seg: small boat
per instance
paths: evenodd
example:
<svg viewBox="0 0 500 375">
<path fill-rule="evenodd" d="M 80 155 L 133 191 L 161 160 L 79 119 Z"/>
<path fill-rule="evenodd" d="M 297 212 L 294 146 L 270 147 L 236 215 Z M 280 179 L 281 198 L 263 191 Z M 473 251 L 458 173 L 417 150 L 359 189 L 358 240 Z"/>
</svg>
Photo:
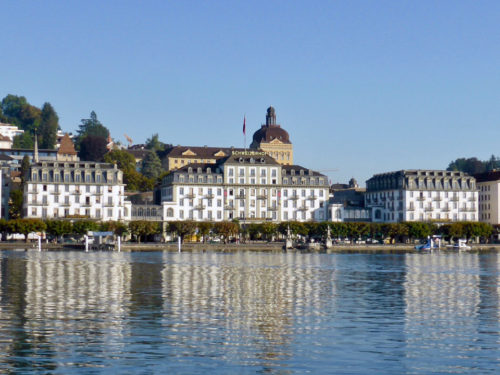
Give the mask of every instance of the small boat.
<svg viewBox="0 0 500 375">
<path fill-rule="evenodd" d="M 473 248 L 470 246 L 466 244 L 467 240 L 465 239 L 459 239 L 458 242 L 452 245 L 447 245 L 447 248 L 450 248 L 456 250 L 470 250 Z"/>
<path fill-rule="evenodd" d="M 415 249 L 418 250 L 422 251 L 435 249 L 439 249 L 441 244 L 441 238 L 438 236 L 434 236 L 432 237 L 428 237 L 427 243 L 415 246 Z"/>
</svg>

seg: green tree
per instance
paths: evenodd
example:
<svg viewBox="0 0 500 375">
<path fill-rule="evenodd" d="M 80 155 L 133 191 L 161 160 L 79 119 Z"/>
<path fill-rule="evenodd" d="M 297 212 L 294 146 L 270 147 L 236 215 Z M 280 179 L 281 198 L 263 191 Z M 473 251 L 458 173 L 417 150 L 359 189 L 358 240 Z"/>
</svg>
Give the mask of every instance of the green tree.
<svg viewBox="0 0 500 375">
<path fill-rule="evenodd" d="M 25 132 L 25 133 L 14 136 L 13 141 L 13 146 L 11 147 L 18 149 L 34 149 L 34 137 L 31 133 L 27 132 Z"/>
<path fill-rule="evenodd" d="M 198 234 L 201 236 L 202 236 L 202 242 L 205 243 L 206 238 L 210 233 L 213 227 L 213 223 L 209 222 L 201 222 L 197 223 Z"/>
<path fill-rule="evenodd" d="M 92 135 L 88 135 L 80 141 L 80 147 L 79 156 L 82 161 L 89 161 L 102 162 L 106 153 L 108 152 L 107 147 L 107 142 L 105 138 L 98 136 Z"/>
<path fill-rule="evenodd" d="M 9 218 L 14 219 L 16 219 L 21 218 L 22 214 L 23 204 L 24 197 L 23 199 L 23 191 L 20 189 L 14 189 L 10 191 L 9 196 L 9 209 L 8 207 Z"/>
<path fill-rule="evenodd" d="M 405 222 L 401 224 L 406 225 L 407 229 L 408 235 L 412 240 L 417 239 L 424 239 L 431 235 L 431 228 L 429 224 L 421 222 Z"/>
<path fill-rule="evenodd" d="M 9 94 L 2 100 L 1 107 L 4 116 L 9 123 L 19 126 L 20 128 L 33 134 L 36 126 L 40 121 L 41 113 L 40 109 L 28 103 L 25 97 L 21 96 L 17 96 Z"/>
<path fill-rule="evenodd" d="M 141 172 L 144 176 L 148 178 L 155 179 L 162 173 L 162 166 L 160 160 L 155 151 L 151 151 L 147 153 L 142 162 Z"/>
<path fill-rule="evenodd" d="M 185 221 L 175 221 L 169 222 L 168 227 L 168 231 L 172 233 L 177 233 L 177 234 L 181 239 L 181 243 L 183 243 L 186 236 L 194 234 L 196 230 L 197 226 L 197 224 L 193 221 L 187 220 Z"/>
<path fill-rule="evenodd" d="M 46 229 L 47 233 L 55 237 L 56 241 L 57 242 L 58 242 L 58 238 L 66 234 L 68 234 L 72 233 L 72 226 L 71 222 L 63 220 L 47 220 L 45 221 L 46 225 Z"/>
<path fill-rule="evenodd" d="M 88 233 L 90 231 L 94 231 L 98 229 L 98 225 L 96 222 L 89 220 L 78 220 L 73 222 L 72 226 L 73 230 L 73 233 L 80 235 L 84 235 Z"/>
<path fill-rule="evenodd" d="M 96 113 L 92 111 L 89 119 L 82 119 L 77 132 L 77 136 L 75 140 L 75 146 L 79 151 L 82 140 L 86 137 L 90 135 L 100 137 L 105 139 L 106 141 L 109 135 L 109 131 L 98 119 Z"/>
<path fill-rule="evenodd" d="M 278 226 L 276 224 L 269 222 L 264 222 L 260 225 L 261 229 L 261 232 L 266 239 L 267 241 L 271 241 L 273 236 L 277 233 Z"/>
<path fill-rule="evenodd" d="M 159 223 L 155 222 L 148 221 L 142 220 L 138 220 L 136 221 L 131 221 L 128 226 L 130 232 L 136 239 L 139 244 L 141 240 L 141 237 L 156 234 L 160 232 L 160 228 Z"/>
<path fill-rule="evenodd" d="M 114 150 L 104 155 L 104 160 L 109 163 L 117 164 L 118 168 L 123 171 L 123 176 L 127 191 L 148 191 L 153 189 L 155 181 L 144 176 L 135 170 L 135 159 L 133 155 L 123 150 Z"/>
<path fill-rule="evenodd" d="M 127 225 L 125 223 L 118 221 L 106 221 L 101 223 L 100 224 L 99 229 L 100 231 L 109 232 L 113 232 L 115 235 L 122 236 L 128 233 L 129 233 Z"/>
<path fill-rule="evenodd" d="M 235 235 L 238 234 L 239 230 L 239 226 L 237 223 L 233 222 L 226 221 L 222 221 L 220 222 L 216 222 L 214 225 L 214 232 L 223 238 L 225 244 L 229 239 L 230 237 Z"/>
<path fill-rule="evenodd" d="M 17 233 L 25 235 L 25 242 L 28 242 L 28 234 L 35 232 L 41 232 L 46 229 L 46 225 L 42 220 L 38 219 L 16 219 L 8 221 L 7 225 L 9 233 Z"/>
<path fill-rule="evenodd" d="M 59 128 L 59 119 L 57 114 L 54 109 L 50 103 L 44 103 L 43 107 L 42 107 L 40 123 L 38 132 L 41 137 L 40 148 L 45 149 L 54 149 L 56 144 L 57 138 L 57 131 Z"/>
<path fill-rule="evenodd" d="M 156 133 L 146 140 L 145 148 L 150 150 L 154 152 L 164 150 L 165 146 L 165 144 L 159 141 L 159 138 L 158 133 Z"/>
<path fill-rule="evenodd" d="M 30 157 L 27 155 L 25 155 L 22 160 L 20 168 L 21 178 L 21 189 L 23 188 L 25 183 L 29 176 L 30 170 Z"/>
</svg>

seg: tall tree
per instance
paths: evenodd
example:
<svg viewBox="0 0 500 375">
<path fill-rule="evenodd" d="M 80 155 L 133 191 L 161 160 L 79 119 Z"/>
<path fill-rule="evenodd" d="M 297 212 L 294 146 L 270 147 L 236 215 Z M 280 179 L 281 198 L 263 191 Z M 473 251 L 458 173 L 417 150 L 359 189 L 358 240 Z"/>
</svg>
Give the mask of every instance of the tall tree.
<svg viewBox="0 0 500 375">
<path fill-rule="evenodd" d="M 106 139 L 99 136 L 91 135 L 87 135 L 81 142 L 80 147 L 79 156 L 82 161 L 91 161 L 100 162 L 104 160 L 104 156 L 107 152 L 107 143 Z"/>
<path fill-rule="evenodd" d="M 39 123 L 41 116 L 41 110 L 38 108 L 28 103 L 25 97 L 21 96 L 17 96 L 9 94 L 2 100 L 1 107 L 4 116 L 8 122 L 18 126 L 24 130 L 33 133 L 37 123 Z"/>
<path fill-rule="evenodd" d="M 162 173 L 162 166 L 160 160 L 155 151 L 151 151 L 147 153 L 142 162 L 141 172 L 145 177 L 155 179 Z"/>
<path fill-rule="evenodd" d="M 14 137 L 13 142 L 13 148 L 29 149 L 33 149 L 34 147 L 34 136 L 29 132 L 25 132 Z"/>
<path fill-rule="evenodd" d="M 75 146 L 78 150 L 80 147 L 80 145 L 84 138 L 89 135 L 96 136 L 103 138 L 106 142 L 109 135 L 109 131 L 98 119 L 96 113 L 92 111 L 89 119 L 82 119 L 77 132 L 77 136 L 75 142 Z"/>
<path fill-rule="evenodd" d="M 159 141 L 159 137 L 158 133 L 156 133 L 146 140 L 146 142 L 145 147 L 150 150 L 155 151 L 160 151 L 164 149 L 165 148 L 165 144 Z"/>
<path fill-rule="evenodd" d="M 39 126 L 38 133 L 41 137 L 40 148 L 47 149 L 54 149 L 56 144 L 57 138 L 57 131 L 59 128 L 59 119 L 57 114 L 54 109 L 50 103 L 44 103 L 41 113 L 40 125 Z"/>
</svg>

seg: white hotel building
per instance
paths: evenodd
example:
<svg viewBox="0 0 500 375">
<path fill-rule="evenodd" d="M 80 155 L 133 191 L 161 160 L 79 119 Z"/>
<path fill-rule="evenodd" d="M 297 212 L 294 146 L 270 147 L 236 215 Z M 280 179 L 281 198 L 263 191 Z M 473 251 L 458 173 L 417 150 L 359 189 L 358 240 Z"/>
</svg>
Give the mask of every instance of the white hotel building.
<svg viewBox="0 0 500 375">
<path fill-rule="evenodd" d="M 328 191 L 329 187 L 327 177 L 311 170 L 295 165 L 284 166 L 279 164 L 272 158 L 260 151 L 233 151 L 232 155 L 219 161 L 215 164 L 191 164 L 173 171 L 163 179 L 161 189 L 161 202 L 163 206 L 163 216 L 166 221 L 182 220 L 215 221 L 238 219 L 243 222 L 256 222 L 269 221 L 276 222 L 292 220 L 301 221 L 324 221 L 327 217 Z"/>
<path fill-rule="evenodd" d="M 495 170 L 484 173 L 475 175 L 479 192 L 479 220 L 494 225 L 500 224 L 500 170 Z"/>
<path fill-rule="evenodd" d="M 31 218 L 87 218 L 105 221 L 112 220 L 130 220 L 131 209 L 130 202 L 125 201 L 124 193 L 123 174 L 114 164 L 104 163 L 72 161 L 46 161 L 32 163 L 24 188 L 24 217 Z"/>
<path fill-rule="evenodd" d="M 455 221 L 478 221 L 478 191 L 475 178 L 461 172 L 437 170 L 402 170 L 375 175 L 366 182 L 367 190 L 365 196 L 365 206 L 372 209 L 372 221 L 379 222 L 424 221 L 432 220 Z"/>
</svg>

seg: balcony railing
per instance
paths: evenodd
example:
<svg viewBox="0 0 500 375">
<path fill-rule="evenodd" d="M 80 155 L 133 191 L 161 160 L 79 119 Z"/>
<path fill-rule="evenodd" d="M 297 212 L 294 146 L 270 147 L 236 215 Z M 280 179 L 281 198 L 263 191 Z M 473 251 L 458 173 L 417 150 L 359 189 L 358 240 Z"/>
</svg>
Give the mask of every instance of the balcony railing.
<svg viewBox="0 0 500 375">
<path fill-rule="evenodd" d="M 186 193 L 184 197 L 188 199 L 194 199 L 195 197 L 194 193 Z"/>
<path fill-rule="evenodd" d="M 422 196 L 419 196 L 415 199 L 418 201 L 425 201 L 426 198 Z"/>
<path fill-rule="evenodd" d="M 449 212 L 451 210 L 450 207 L 446 206 L 447 207 L 443 207 L 441 210 L 444 212 Z"/>
<path fill-rule="evenodd" d="M 202 210 L 206 208 L 206 206 L 201 204 L 199 204 L 195 206 L 194 209 L 197 210 Z"/>
<path fill-rule="evenodd" d="M 225 210 L 235 210 L 235 207 L 234 206 L 226 205 L 224 207 Z"/>
<path fill-rule="evenodd" d="M 429 212 L 434 210 L 433 207 L 429 206 L 427 206 L 423 209 L 427 212 Z"/>
<path fill-rule="evenodd" d="M 433 196 L 433 201 L 442 201 L 442 198 L 438 196 L 434 197 Z"/>
<path fill-rule="evenodd" d="M 309 209 L 305 206 L 302 206 L 297 209 L 300 211 L 306 211 Z"/>
<path fill-rule="evenodd" d="M 246 197 L 246 195 L 244 194 L 239 194 L 234 197 L 237 199 L 245 199 Z"/>
<path fill-rule="evenodd" d="M 308 200 L 314 200 L 318 199 L 318 197 L 313 195 L 309 195 L 311 196 L 307 197 Z"/>
<path fill-rule="evenodd" d="M 459 201 L 459 197 L 457 196 L 452 196 L 452 198 L 451 196 L 449 200 L 451 201 L 455 201 L 453 202 Z"/>
<path fill-rule="evenodd" d="M 267 198 L 267 196 L 265 195 L 259 195 L 258 194 L 257 199 L 262 200 L 266 200 Z"/>
<path fill-rule="evenodd" d="M 470 202 L 475 202 L 476 200 L 476 198 L 474 197 L 469 197 L 467 200 Z"/>
<path fill-rule="evenodd" d="M 298 200 L 299 198 L 299 196 L 297 195 L 293 195 L 288 198 L 291 200 Z"/>
<path fill-rule="evenodd" d="M 277 211 L 278 209 L 278 207 L 276 206 L 275 206 L 268 207 L 268 210 L 271 211 Z"/>
<path fill-rule="evenodd" d="M 204 197 L 208 199 L 213 199 L 214 198 L 214 194 L 209 193 L 210 194 L 208 194 Z"/>
</svg>

